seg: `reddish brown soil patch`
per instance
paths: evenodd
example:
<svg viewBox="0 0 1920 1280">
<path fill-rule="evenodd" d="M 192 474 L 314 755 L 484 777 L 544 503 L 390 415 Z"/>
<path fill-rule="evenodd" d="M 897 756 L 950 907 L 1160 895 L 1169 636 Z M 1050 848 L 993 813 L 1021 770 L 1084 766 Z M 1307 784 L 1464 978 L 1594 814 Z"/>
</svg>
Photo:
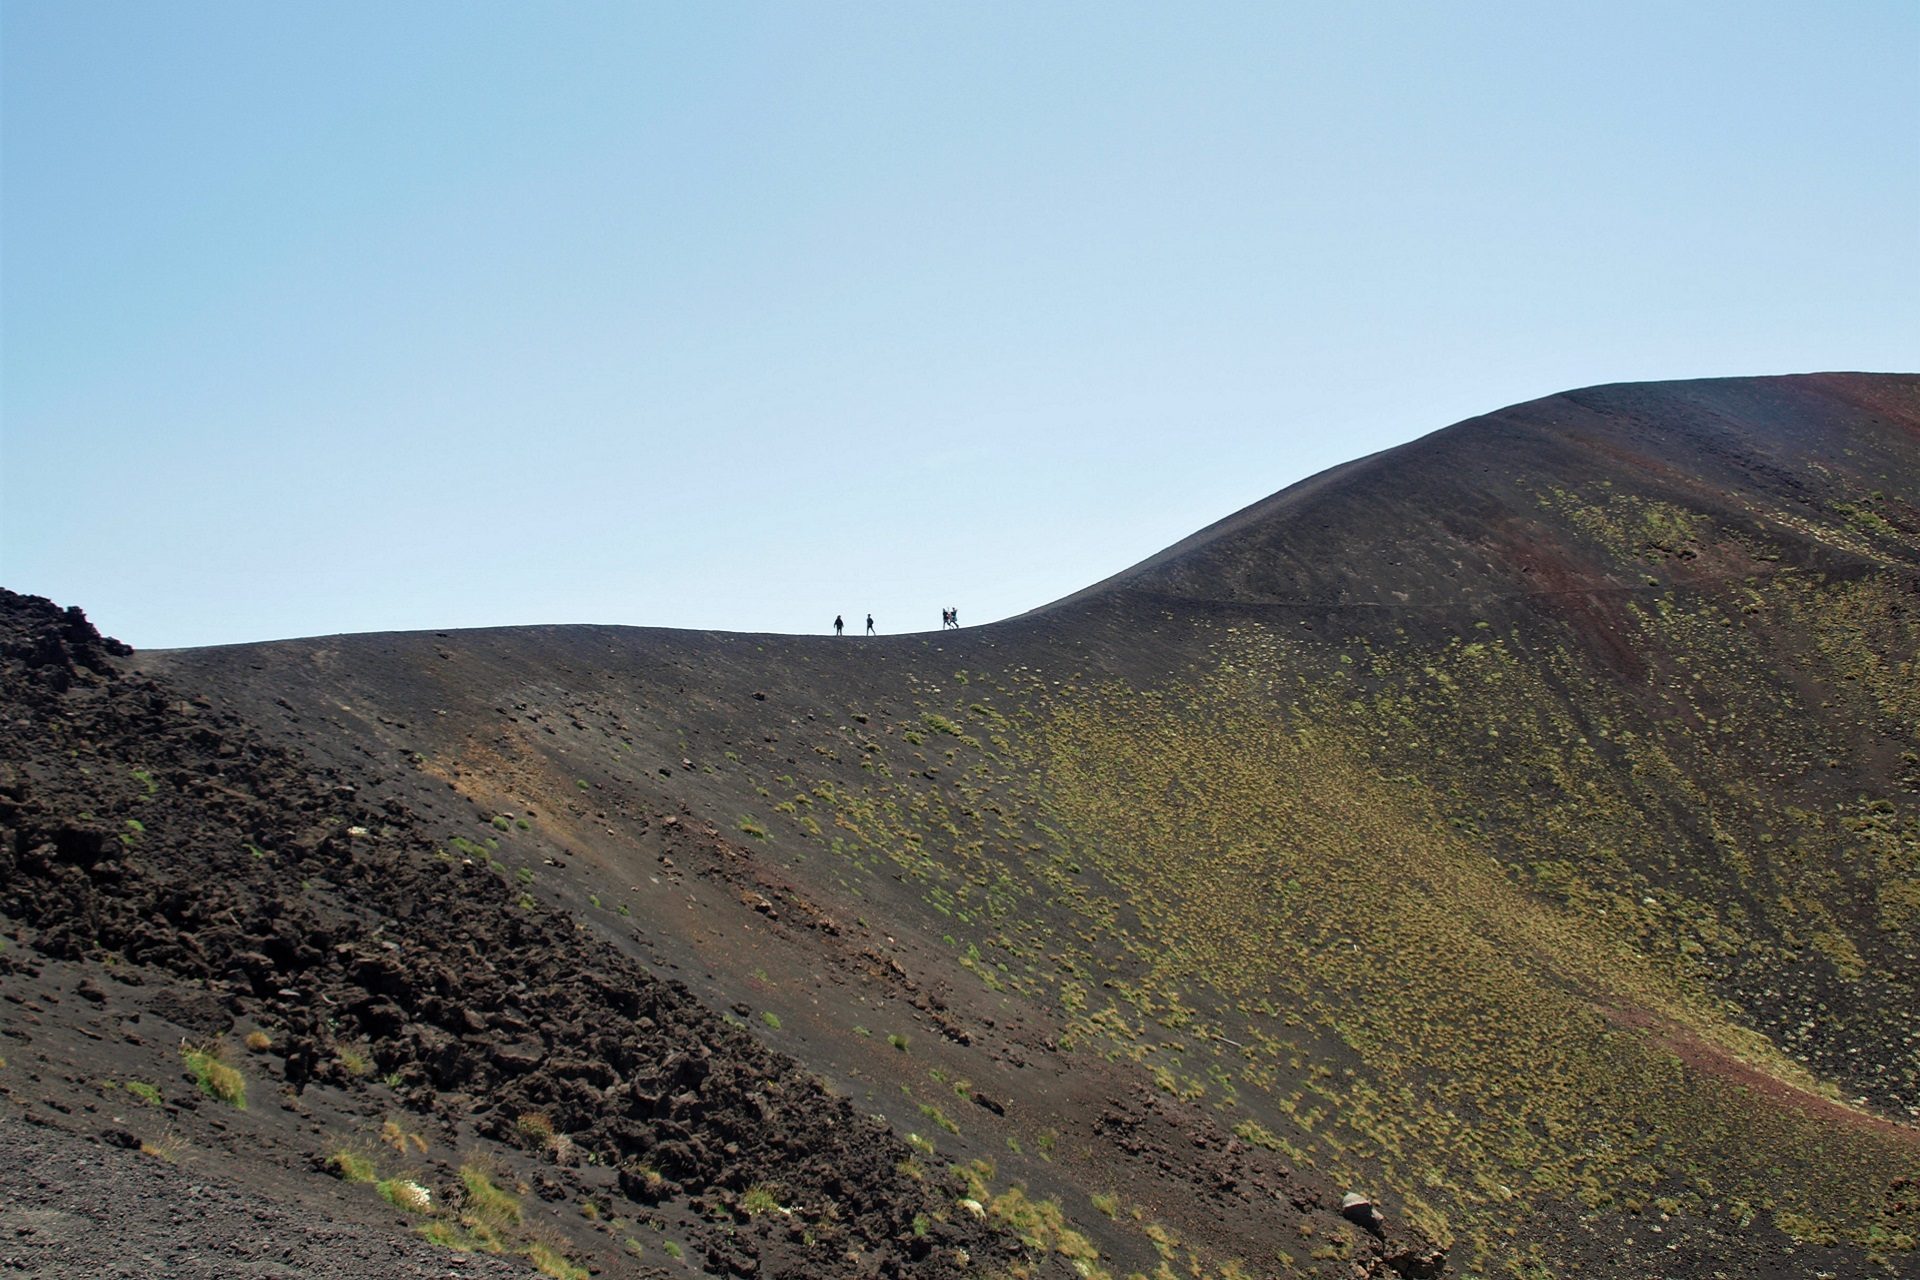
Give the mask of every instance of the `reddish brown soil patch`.
<svg viewBox="0 0 1920 1280">
<path fill-rule="evenodd" d="M 1689 1067 L 1711 1077 L 1739 1086 L 1769 1103 L 1785 1105 L 1822 1121 L 1891 1137 L 1920 1150 L 1920 1129 L 1854 1108 L 1776 1077 L 1706 1040 L 1684 1024 L 1637 1009 L 1602 1004 L 1599 1009 L 1610 1022 L 1644 1032 L 1656 1044 L 1674 1054 Z"/>
</svg>

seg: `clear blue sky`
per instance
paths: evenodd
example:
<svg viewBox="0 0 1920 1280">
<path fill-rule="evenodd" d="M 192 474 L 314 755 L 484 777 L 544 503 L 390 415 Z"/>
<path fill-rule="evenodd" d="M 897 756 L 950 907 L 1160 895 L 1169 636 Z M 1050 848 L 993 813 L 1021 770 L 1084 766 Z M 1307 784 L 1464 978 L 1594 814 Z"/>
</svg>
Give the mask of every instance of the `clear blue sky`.
<svg viewBox="0 0 1920 1280">
<path fill-rule="evenodd" d="M 0 584 L 77 604 L 136 646 L 161 647 L 345 631 L 575 621 L 810 632 L 872 610 L 884 631 L 934 628 L 946 603 L 971 624 L 1023 611 L 1081 587 L 1306 474 L 1507 403 L 1593 382 L 1920 364 L 1920 7 L 1913 4 L 661 4 L 121 4 L 7 0 L 2 10 Z"/>
</svg>

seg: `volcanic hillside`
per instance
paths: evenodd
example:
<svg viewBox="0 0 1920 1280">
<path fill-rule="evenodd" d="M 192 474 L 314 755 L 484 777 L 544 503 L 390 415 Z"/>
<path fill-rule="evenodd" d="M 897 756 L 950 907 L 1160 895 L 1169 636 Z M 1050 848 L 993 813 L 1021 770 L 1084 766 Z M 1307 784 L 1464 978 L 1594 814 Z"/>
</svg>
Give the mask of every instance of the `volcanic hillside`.
<svg viewBox="0 0 1920 1280">
<path fill-rule="evenodd" d="M 863 640 L 574 627 L 354 636 L 138 655 L 132 664 L 407 817 L 428 861 L 663 976 L 906 1137 L 894 1207 L 919 1222 L 1015 1274 L 1042 1258 L 1116 1276 L 1430 1273 L 1429 1237 L 1468 1275 L 1771 1276 L 1911 1274 L 1920 1221 L 1920 669 L 1920 377 L 1835 374 L 1594 388 L 1512 407 L 1301 483 L 1070 599 L 990 628 Z M 416 1099 L 505 1139 L 523 1111 L 622 1165 L 633 1191 L 646 1143 L 618 1145 L 591 1106 L 487 1091 Z M 412 1070 L 400 1030 L 343 1019 L 331 1040 L 302 1022 L 303 1044 L 368 1043 L 374 1073 Z M 669 1203 L 668 1228 L 739 1205 L 720 1168 L 701 1168 L 699 1204 Z M 525 1070 L 551 1077 L 576 1047 L 524 1016 Z M 820 1198 L 823 1176 L 769 1163 L 759 1183 L 785 1205 Z M 875 1220 L 846 1242 L 876 1258 L 923 1238 Z M 1350 1190 L 1380 1205 L 1385 1240 L 1331 1212 Z M 510 973 L 516 942 L 465 935 Z M 413 947 L 415 917 L 390 908 L 390 937 Z M 312 813 L 342 850 L 344 815 Z M 743 1260 L 720 1247 L 683 1265 Z"/>
</svg>

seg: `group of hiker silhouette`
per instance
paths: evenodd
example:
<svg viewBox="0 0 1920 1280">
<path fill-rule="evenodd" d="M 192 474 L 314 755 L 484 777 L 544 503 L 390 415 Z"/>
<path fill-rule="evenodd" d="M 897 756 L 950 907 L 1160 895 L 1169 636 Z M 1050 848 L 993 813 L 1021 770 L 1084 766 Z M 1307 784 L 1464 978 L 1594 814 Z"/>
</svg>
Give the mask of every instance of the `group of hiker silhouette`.
<svg viewBox="0 0 1920 1280">
<path fill-rule="evenodd" d="M 957 606 L 942 609 L 942 629 L 958 629 Z M 870 636 L 877 634 L 873 614 L 867 613 L 865 621 L 865 633 Z M 837 614 L 833 623 L 834 634 L 841 637 L 844 633 L 844 618 Z"/>
</svg>

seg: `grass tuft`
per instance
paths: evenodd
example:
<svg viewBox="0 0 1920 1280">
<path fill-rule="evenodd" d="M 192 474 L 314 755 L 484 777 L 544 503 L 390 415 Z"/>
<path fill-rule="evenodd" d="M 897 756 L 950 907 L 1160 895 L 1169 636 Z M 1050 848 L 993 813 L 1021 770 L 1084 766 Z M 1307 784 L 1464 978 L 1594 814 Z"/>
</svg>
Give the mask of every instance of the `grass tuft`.
<svg viewBox="0 0 1920 1280">
<path fill-rule="evenodd" d="M 519 1199 L 496 1184 L 488 1171 L 476 1163 L 470 1162 L 462 1165 L 459 1175 L 465 1195 L 462 1216 L 470 1227 L 486 1228 L 495 1234 L 519 1229 L 523 1220 L 523 1211 Z"/>
<path fill-rule="evenodd" d="M 554 1140 L 556 1131 L 550 1116 L 540 1111 L 522 1112 L 515 1120 L 514 1127 L 519 1137 L 536 1148 L 542 1148 Z"/>
<path fill-rule="evenodd" d="M 187 1146 L 186 1141 L 170 1128 L 157 1138 L 143 1141 L 140 1146 L 140 1152 L 169 1164 L 177 1164 L 184 1154 Z"/>
<path fill-rule="evenodd" d="M 532 1242 L 524 1248 L 523 1254 L 540 1273 L 555 1280 L 589 1280 L 590 1273 L 585 1269 L 575 1265 L 560 1252 L 541 1242 Z"/>
<path fill-rule="evenodd" d="M 780 1203 L 774 1185 L 766 1183 L 758 1183 L 748 1188 L 742 1195 L 740 1201 L 741 1208 L 750 1215 L 755 1216 L 775 1212 L 786 1212 Z"/>
<path fill-rule="evenodd" d="M 222 1060 L 225 1052 L 224 1045 L 217 1041 L 183 1045 L 181 1050 L 183 1063 L 201 1091 L 208 1096 L 241 1110 L 246 1108 L 246 1080 L 239 1071 Z"/>
<path fill-rule="evenodd" d="M 395 1177 L 379 1181 L 376 1185 L 377 1192 L 389 1203 L 407 1212 L 423 1215 L 433 1212 L 434 1204 L 432 1194 L 427 1188 L 411 1178 Z"/>
<path fill-rule="evenodd" d="M 428 1146 L 425 1137 L 417 1131 L 409 1130 L 391 1117 L 383 1121 L 380 1132 L 380 1141 L 403 1155 L 412 1154 L 424 1154 Z"/>
<path fill-rule="evenodd" d="M 329 1155 L 326 1161 L 327 1169 L 345 1181 L 352 1183 L 372 1183 L 378 1179 L 377 1168 L 372 1158 L 362 1153 L 350 1149 L 342 1148 Z"/>
<path fill-rule="evenodd" d="M 418 1228 L 419 1234 L 432 1244 L 458 1252 L 473 1252 L 481 1247 L 480 1243 L 454 1223 L 444 1220 L 438 1220 Z"/>
</svg>

